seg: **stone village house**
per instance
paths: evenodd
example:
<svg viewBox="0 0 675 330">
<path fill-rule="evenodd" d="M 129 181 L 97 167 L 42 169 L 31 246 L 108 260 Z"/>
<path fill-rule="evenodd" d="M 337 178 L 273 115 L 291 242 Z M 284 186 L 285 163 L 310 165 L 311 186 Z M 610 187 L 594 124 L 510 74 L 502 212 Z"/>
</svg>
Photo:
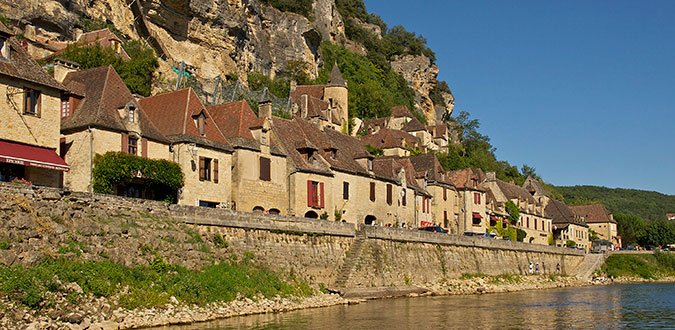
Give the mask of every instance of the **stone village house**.
<svg viewBox="0 0 675 330">
<path fill-rule="evenodd" d="M 614 247 L 621 247 L 621 238 L 618 234 L 617 227 L 617 222 L 613 219 L 613 215 L 603 204 L 593 204 L 591 205 L 586 205 L 570 206 L 575 215 L 585 218 L 589 229 L 595 231 L 600 239 L 610 241 Z"/>
<path fill-rule="evenodd" d="M 553 230 L 553 234 L 555 245 L 560 247 L 567 246 L 567 241 L 574 241 L 577 247 L 584 249 L 585 251 L 589 251 L 590 247 L 589 234 L 589 225 L 586 223 L 584 218 L 574 213 L 571 208 L 562 202 L 552 199 L 550 199 L 546 206 L 545 210 L 547 215 L 552 218 Z"/>
<path fill-rule="evenodd" d="M 93 182 L 92 171 L 94 167 L 94 159 L 97 154 L 101 155 L 110 152 L 121 152 L 153 159 L 169 159 L 169 142 L 153 123 L 131 93 L 112 66 L 101 67 L 75 72 L 76 66 L 57 59 L 55 66 L 55 77 L 63 79 L 63 84 L 71 91 L 69 97 L 62 100 L 60 109 L 61 125 L 61 147 L 64 157 L 73 167 L 64 177 L 64 186 L 76 191 L 93 191 Z M 134 197 L 152 198 L 151 193 L 141 178 L 136 178 L 131 185 L 115 187 L 118 195 Z"/>
<path fill-rule="evenodd" d="M 63 172 L 69 171 L 69 167 L 60 155 L 59 133 L 60 121 L 59 117 L 61 98 L 67 91 L 64 86 L 47 74 L 25 51 L 9 29 L 0 22 L 0 93 L 2 97 L 0 101 L 0 159 L 0 181 L 12 181 L 16 179 L 25 179 L 35 184 L 56 187 L 61 186 Z"/>
<path fill-rule="evenodd" d="M 480 233 L 485 233 L 487 228 L 485 218 L 487 214 L 486 209 L 487 204 L 486 197 L 486 189 L 480 186 L 481 179 L 484 175 L 481 169 L 461 169 L 463 170 L 449 171 L 447 174 L 447 180 L 456 188 L 459 201 L 459 233 L 469 232 Z"/>
<path fill-rule="evenodd" d="M 412 156 L 408 158 L 412 163 L 417 173 L 417 178 L 426 184 L 426 189 L 431 195 L 431 205 L 432 223 L 439 225 L 453 234 L 461 234 L 459 217 L 460 217 L 459 197 L 457 189 L 453 186 L 448 177 L 446 172 L 442 167 L 435 154 L 431 153 Z"/>
</svg>

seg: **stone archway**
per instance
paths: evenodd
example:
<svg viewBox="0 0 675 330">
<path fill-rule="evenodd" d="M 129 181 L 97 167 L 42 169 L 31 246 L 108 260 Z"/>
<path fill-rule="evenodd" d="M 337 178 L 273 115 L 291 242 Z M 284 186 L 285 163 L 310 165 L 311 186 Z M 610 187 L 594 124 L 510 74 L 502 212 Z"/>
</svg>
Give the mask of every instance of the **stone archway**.
<svg viewBox="0 0 675 330">
<path fill-rule="evenodd" d="M 273 208 L 269 210 L 269 214 L 273 214 L 278 215 L 280 214 L 280 210 L 275 208 Z"/>
<path fill-rule="evenodd" d="M 253 208 L 253 212 L 256 213 L 264 213 L 265 211 L 265 209 L 264 208 L 260 206 L 257 206 Z"/>
<path fill-rule="evenodd" d="M 318 215 L 315 211 L 309 210 L 311 211 L 307 211 L 304 216 L 305 218 L 318 219 Z"/>
<path fill-rule="evenodd" d="M 371 215 L 367 215 L 364 220 L 364 223 L 367 225 L 375 225 L 377 220 L 375 216 Z"/>
</svg>

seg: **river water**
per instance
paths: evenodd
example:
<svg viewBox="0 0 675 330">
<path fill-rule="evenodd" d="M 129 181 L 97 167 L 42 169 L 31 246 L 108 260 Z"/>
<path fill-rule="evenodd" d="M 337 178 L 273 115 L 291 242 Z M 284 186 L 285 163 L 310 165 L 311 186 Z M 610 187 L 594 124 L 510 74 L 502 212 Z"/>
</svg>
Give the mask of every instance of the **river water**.
<svg viewBox="0 0 675 330">
<path fill-rule="evenodd" d="M 376 300 L 354 305 L 346 305 L 281 313 L 238 317 L 191 325 L 155 328 L 166 330 L 188 330 L 199 329 L 214 330 L 237 329 L 379 329 L 394 330 L 413 329 L 417 330 L 428 329 L 675 329 L 675 284 L 626 284 L 492 294 L 478 295 L 403 298 Z"/>
</svg>

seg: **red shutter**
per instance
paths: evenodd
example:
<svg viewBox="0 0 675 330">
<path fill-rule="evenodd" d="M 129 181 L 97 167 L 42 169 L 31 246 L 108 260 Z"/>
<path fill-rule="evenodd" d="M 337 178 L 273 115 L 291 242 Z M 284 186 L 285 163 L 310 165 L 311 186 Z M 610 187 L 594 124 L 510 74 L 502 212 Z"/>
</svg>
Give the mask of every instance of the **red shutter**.
<svg viewBox="0 0 675 330">
<path fill-rule="evenodd" d="M 312 181 L 308 180 L 307 183 L 307 205 L 311 207 L 311 206 L 315 206 L 313 204 L 312 192 L 313 188 L 312 185 Z"/>
<path fill-rule="evenodd" d="M 205 161 L 204 157 L 199 157 L 199 179 L 200 181 L 204 181 L 206 176 L 205 171 Z"/>
<path fill-rule="evenodd" d="M 213 177 L 214 183 L 218 183 L 218 159 L 214 159 L 213 162 Z"/>
<path fill-rule="evenodd" d="M 320 207 L 323 208 L 324 208 L 324 184 L 322 181 L 319 185 L 320 191 Z"/>
<path fill-rule="evenodd" d="M 141 141 L 141 153 L 142 157 L 147 158 L 148 156 L 148 143 L 147 139 L 143 138 Z"/>
<path fill-rule="evenodd" d="M 125 153 L 128 153 L 128 134 L 126 133 L 121 133 L 121 151 Z"/>
</svg>

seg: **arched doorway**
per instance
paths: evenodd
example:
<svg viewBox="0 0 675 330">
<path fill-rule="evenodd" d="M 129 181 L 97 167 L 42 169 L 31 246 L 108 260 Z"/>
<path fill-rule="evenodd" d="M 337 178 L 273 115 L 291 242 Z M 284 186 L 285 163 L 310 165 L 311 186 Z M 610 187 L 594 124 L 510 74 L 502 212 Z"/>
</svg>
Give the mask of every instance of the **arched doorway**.
<svg viewBox="0 0 675 330">
<path fill-rule="evenodd" d="M 280 210 L 273 208 L 269 210 L 269 214 L 273 214 L 277 215 L 280 214 Z"/>
<path fill-rule="evenodd" d="M 305 218 L 318 219 L 318 214 L 315 212 L 311 210 L 307 212 L 306 212 L 304 216 Z"/>
<path fill-rule="evenodd" d="M 529 239 L 529 243 L 531 243 L 531 245 L 534 241 L 534 237 L 532 237 Z"/>
<path fill-rule="evenodd" d="M 264 213 L 264 208 L 260 206 L 257 206 L 253 208 L 253 212 L 256 213 Z"/>
<path fill-rule="evenodd" d="M 367 225 L 375 225 L 376 221 L 376 217 L 372 215 L 369 215 L 365 217 L 364 223 Z"/>
</svg>

